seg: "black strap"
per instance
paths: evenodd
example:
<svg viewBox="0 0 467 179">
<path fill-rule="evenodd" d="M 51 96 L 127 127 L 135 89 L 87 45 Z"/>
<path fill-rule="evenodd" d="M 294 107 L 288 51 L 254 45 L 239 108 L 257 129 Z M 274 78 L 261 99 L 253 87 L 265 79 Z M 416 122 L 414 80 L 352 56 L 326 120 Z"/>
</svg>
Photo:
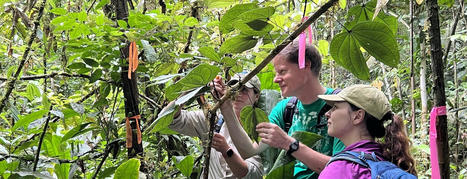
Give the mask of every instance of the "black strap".
<svg viewBox="0 0 467 179">
<path fill-rule="evenodd" d="M 293 118 L 293 116 L 296 110 L 296 105 L 298 101 L 297 97 L 291 97 L 288 102 L 284 111 L 283 116 L 284 123 L 285 125 L 284 130 L 287 134 L 291 126 Z"/>
<path fill-rule="evenodd" d="M 284 110 L 283 115 L 284 125 L 285 123 L 284 130 L 287 134 L 291 126 L 293 118 L 293 115 L 298 112 L 296 108 L 296 105 L 298 101 L 297 97 L 291 97 L 288 102 L 285 109 Z M 318 129 L 327 125 L 327 121 L 322 120 L 322 116 L 324 116 L 326 112 L 332 108 L 332 107 L 326 104 L 325 104 L 318 114 L 318 120 L 316 126 Z M 342 90 L 338 88 L 334 90 L 333 91 L 331 94 L 337 94 Z"/>
</svg>

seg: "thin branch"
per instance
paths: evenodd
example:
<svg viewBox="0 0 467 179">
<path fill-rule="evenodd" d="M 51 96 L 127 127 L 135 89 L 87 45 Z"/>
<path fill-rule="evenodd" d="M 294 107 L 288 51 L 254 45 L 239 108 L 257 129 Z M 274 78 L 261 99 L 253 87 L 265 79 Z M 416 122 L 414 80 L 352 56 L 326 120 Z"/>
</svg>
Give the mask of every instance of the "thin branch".
<svg viewBox="0 0 467 179">
<path fill-rule="evenodd" d="M 451 29 L 451 31 L 448 38 L 448 44 L 446 50 L 446 54 L 445 52 L 443 60 L 445 67 L 447 64 L 447 60 L 451 46 L 452 42 L 453 41 L 449 39 L 451 35 L 452 37 L 455 33 L 459 18 L 459 14 L 460 15 L 462 11 L 462 7 L 459 7 L 459 12 L 455 13 L 456 14 L 455 17 L 453 25 Z"/>
<path fill-rule="evenodd" d="M 103 157 L 101 161 L 95 171 L 94 175 L 91 177 L 94 179 L 96 178 L 99 172 L 102 167 L 102 166 L 106 160 L 106 159 L 108 156 L 112 148 L 114 147 L 115 143 L 116 142 L 117 142 L 117 146 L 120 140 L 115 140 L 117 141 L 114 141 L 110 143 L 106 146 L 105 153 L 104 151 Z"/>
<path fill-rule="evenodd" d="M 94 5 L 97 0 L 94 0 L 91 5 L 88 9 L 86 13 L 89 14 L 89 12 L 93 7 Z"/>
<path fill-rule="evenodd" d="M 19 76 L 20 72 L 21 72 L 24 65 L 28 58 L 29 53 L 31 49 L 32 44 L 34 41 L 37 35 L 37 30 L 40 26 L 39 23 L 42 16 L 46 4 L 46 0 L 43 0 L 41 6 L 40 6 L 38 15 L 34 23 L 34 27 L 31 35 L 29 40 L 27 44 L 28 44 L 26 49 L 23 55 L 15 74 L 14 73 L 14 78 L 8 83 L 7 88 L 5 94 L 0 100 L 0 112 L 3 111 L 4 105 L 5 107 L 5 102 L 9 97 L 14 87 L 16 80 Z"/>
<path fill-rule="evenodd" d="M 44 126 L 43 131 L 39 140 L 38 148 L 37 149 L 35 158 L 33 167 L 33 171 L 36 171 L 38 162 L 39 161 L 39 157 L 41 149 L 41 148 L 45 134 L 46 134 L 49 122 L 51 118 L 51 115 L 50 110 L 52 109 L 52 105 L 51 104 L 48 114 L 48 118 L 47 116 L 46 122 Z"/>
<path fill-rule="evenodd" d="M 45 78 L 53 78 L 57 76 L 73 77 L 86 78 L 91 78 L 91 76 L 90 75 L 78 74 L 71 74 L 63 72 L 52 72 L 54 73 L 40 75 L 28 76 L 24 76 L 19 78 L 19 80 L 35 80 Z M 110 80 L 104 79 L 103 78 L 99 78 L 99 80 L 104 81 L 110 83 L 114 83 Z M 0 77 L 0 81 L 6 81 L 9 80 L 5 77 Z"/>
<path fill-rule="evenodd" d="M 139 96 L 146 100 L 152 107 L 157 107 L 159 110 L 162 109 L 161 105 L 158 104 L 153 100 L 143 94 L 139 93 Z"/>
</svg>

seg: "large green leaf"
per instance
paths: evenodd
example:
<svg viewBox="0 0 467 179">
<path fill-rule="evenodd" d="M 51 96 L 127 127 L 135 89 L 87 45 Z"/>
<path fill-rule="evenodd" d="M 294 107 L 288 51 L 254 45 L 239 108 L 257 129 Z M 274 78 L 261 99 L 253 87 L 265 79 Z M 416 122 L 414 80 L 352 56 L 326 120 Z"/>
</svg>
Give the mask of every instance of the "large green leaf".
<svg viewBox="0 0 467 179">
<path fill-rule="evenodd" d="M 354 26 L 351 33 L 352 35 L 365 50 L 377 60 L 382 62 L 387 65 L 392 67 L 396 67 L 398 65 L 400 57 L 397 42 L 390 29 L 385 24 L 377 22 L 361 22 Z"/>
<path fill-rule="evenodd" d="M 255 3 L 250 3 L 246 4 L 240 4 L 236 5 L 228 10 L 227 11 L 222 17 L 219 24 L 219 27 L 222 33 L 227 33 L 233 30 L 232 22 L 238 19 L 238 16 L 244 12 L 257 8 L 259 6 Z"/>
<path fill-rule="evenodd" d="M 289 163 L 276 168 L 269 173 L 266 177 L 266 179 L 277 179 L 282 178 L 284 179 L 293 178 L 294 170 L 294 166 L 296 163 L 296 161 L 291 161 Z"/>
<path fill-rule="evenodd" d="M 64 142 L 71 138 L 78 136 L 96 128 L 85 128 L 90 124 L 92 124 L 92 122 L 87 122 L 89 123 L 80 124 L 80 125 L 75 127 L 71 130 L 69 131 L 62 137 L 61 142 Z"/>
<path fill-rule="evenodd" d="M 193 156 L 189 155 L 187 156 L 185 156 L 173 157 L 173 162 L 174 160 L 175 165 L 181 172 L 185 177 L 190 178 L 190 176 L 194 167 L 194 160 Z"/>
<path fill-rule="evenodd" d="M 139 177 L 140 160 L 135 158 L 132 158 L 127 161 L 119 166 L 115 172 L 114 178 L 117 179 L 138 179 Z"/>
<path fill-rule="evenodd" d="M 262 91 L 261 89 L 260 97 L 258 101 L 258 107 L 264 111 L 267 113 L 265 114 L 269 114 L 278 102 L 282 99 L 280 91 L 268 89 L 263 89 Z"/>
<path fill-rule="evenodd" d="M 275 12 L 275 11 L 274 7 L 263 7 L 265 8 L 260 8 L 254 9 L 244 12 L 241 14 L 240 14 L 238 18 L 242 19 L 243 21 L 250 22 L 254 20 L 260 20 L 267 21 Z"/>
<path fill-rule="evenodd" d="M 214 61 L 219 62 L 220 62 L 221 57 L 220 56 L 212 47 L 205 46 L 198 49 L 198 50 L 201 54 L 202 55 Z"/>
<path fill-rule="evenodd" d="M 234 26 L 235 28 L 240 30 L 242 34 L 247 35 L 258 36 L 262 36 L 269 33 L 274 27 L 274 26 L 270 24 L 266 21 L 265 20 L 261 20 L 255 19 L 256 20 L 249 21 L 239 20 L 234 22 Z"/>
<path fill-rule="evenodd" d="M 369 79 L 369 70 L 364 59 L 361 50 L 360 52 L 360 47 L 355 39 L 347 32 L 343 32 L 336 35 L 331 42 L 330 52 L 335 61 L 340 65 L 352 73 L 357 77 L 364 80 Z"/>
<path fill-rule="evenodd" d="M 257 39 L 256 39 L 251 36 L 237 35 L 237 36 L 227 39 L 222 45 L 220 49 L 221 52 L 224 53 L 240 53 L 244 51 L 254 47 L 256 45 L 257 41 Z"/>
<path fill-rule="evenodd" d="M 216 66 L 211 65 L 207 64 L 200 64 L 192 70 L 183 78 L 176 83 L 169 86 L 165 89 L 167 99 L 172 100 L 176 99 L 180 94 L 182 92 L 187 91 L 204 86 L 206 85 L 216 77 L 220 71 L 220 69 Z"/>
<path fill-rule="evenodd" d="M 47 110 L 43 109 L 45 110 L 40 110 L 29 114 L 24 116 L 20 116 L 20 120 L 16 122 L 14 126 L 11 129 L 11 131 L 15 131 L 17 129 L 21 127 L 23 127 L 27 128 L 28 125 L 32 122 L 40 118 L 41 118 L 48 113 L 48 110 Z"/>
<path fill-rule="evenodd" d="M 193 90 L 187 94 L 177 99 L 175 103 L 176 105 L 189 104 L 196 98 L 200 95 L 198 94 L 202 94 L 208 91 L 209 91 L 210 88 L 206 86 L 201 86 L 203 87 L 199 87 Z"/>
<path fill-rule="evenodd" d="M 322 138 L 323 137 L 319 135 L 314 133 L 303 131 L 297 131 L 292 134 L 292 137 L 311 148 L 314 144 Z M 286 154 L 286 151 L 282 150 L 277 159 L 271 171 L 270 170 L 270 174 L 275 173 L 276 173 L 275 170 L 280 170 L 287 171 L 282 169 L 283 165 L 290 165 L 290 163 L 296 160 L 295 158 L 291 156 Z M 274 174 L 281 176 L 285 174 L 280 175 L 279 171 L 278 174 Z"/>
<path fill-rule="evenodd" d="M 319 40 L 318 43 L 318 49 L 321 55 L 325 57 L 326 56 L 328 56 L 329 46 L 329 44 L 327 40 Z"/>
<path fill-rule="evenodd" d="M 163 112 L 159 113 L 157 118 L 148 128 L 149 131 L 150 129 L 150 133 L 162 131 L 167 129 L 168 126 L 172 123 L 175 111 L 178 111 L 179 106 L 174 105 L 172 106 L 171 106 L 166 110 Z"/>
<path fill-rule="evenodd" d="M 240 117 L 241 121 L 245 130 L 253 141 L 259 142 L 259 137 L 257 132 L 256 131 L 256 125 L 262 122 L 268 122 L 268 119 L 266 114 L 263 110 L 259 108 L 255 108 L 249 105 L 250 106 L 246 106 L 241 110 Z"/>
</svg>

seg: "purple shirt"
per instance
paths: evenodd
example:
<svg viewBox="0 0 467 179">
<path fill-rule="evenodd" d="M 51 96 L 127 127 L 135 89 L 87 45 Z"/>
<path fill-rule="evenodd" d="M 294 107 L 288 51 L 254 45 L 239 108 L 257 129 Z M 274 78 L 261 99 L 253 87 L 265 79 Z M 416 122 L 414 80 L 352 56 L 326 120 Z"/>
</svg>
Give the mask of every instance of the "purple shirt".
<svg viewBox="0 0 467 179">
<path fill-rule="evenodd" d="M 343 160 L 339 160 L 331 163 L 323 169 L 319 176 L 320 179 L 343 178 L 341 179 L 348 178 L 352 178 L 356 179 L 357 178 L 362 179 L 371 178 L 371 174 L 370 169 L 355 163 L 349 161 Z M 344 151 L 358 151 L 358 152 L 362 151 L 368 153 L 375 152 L 375 153 L 379 159 L 383 159 L 379 156 L 382 156 L 382 148 L 380 144 L 373 141 L 367 140 L 362 140 L 355 143 L 345 148 Z"/>
</svg>

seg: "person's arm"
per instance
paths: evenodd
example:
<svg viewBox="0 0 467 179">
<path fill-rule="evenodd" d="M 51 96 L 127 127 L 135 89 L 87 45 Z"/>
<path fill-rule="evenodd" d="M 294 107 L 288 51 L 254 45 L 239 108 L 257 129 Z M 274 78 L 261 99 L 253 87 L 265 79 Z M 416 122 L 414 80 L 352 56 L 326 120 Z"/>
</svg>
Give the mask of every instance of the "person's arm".
<svg viewBox="0 0 467 179">
<path fill-rule="evenodd" d="M 278 126 L 274 124 L 270 123 L 261 123 L 257 125 L 256 129 L 262 139 L 262 141 L 270 146 L 288 151 L 290 146 L 295 140 L 293 137 L 289 136 Z M 320 153 L 316 151 L 301 143 L 299 143 L 299 147 L 297 151 L 293 152 L 291 155 L 302 162 L 312 170 L 318 173 L 322 171 L 327 163 L 330 159 L 330 157 L 326 155 Z"/>
<path fill-rule="evenodd" d="M 265 150 L 268 146 L 260 141 L 259 145 L 251 140 L 246 132 L 241 125 L 237 117 L 234 112 L 232 104 L 230 100 L 226 100 L 221 106 L 220 108 L 225 120 L 226 124 L 231 136 L 231 138 L 239 153 L 243 159 L 249 158 L 260 153 Z"/>
<path fill-rule="evenodd" d="M 203 112 L 199 110 L 195 111 L 190 111 L 180 110 L 182 106 L 179 106 L 177 111 L 174 112 L 173 119 L 171 123 L 168 127 L 173 130 L 182 134 L 190 136 L 198 137 L 202 139 L 206 139 L 208 135 L 207 134 L 207 133 L 209 129 Z M 167 105 L 159 114 L 160 115 L 167 113 L 167 111 L 173 108 L 175 104 L 175 102 L 173 101 Z"/>
<path fill-rule="evenodd" d="M 225 137 L 218 133 L 215 133 L 212 140 L 212 147 L 221 153 L 232 172 L 237 178 L 241 178 L 247 175 L 248 173 L 248 167 L 247 162 L 240 157 L 227 143 Z M 230 157 L 227 152 L 230 150 Z"/>
</svg>

